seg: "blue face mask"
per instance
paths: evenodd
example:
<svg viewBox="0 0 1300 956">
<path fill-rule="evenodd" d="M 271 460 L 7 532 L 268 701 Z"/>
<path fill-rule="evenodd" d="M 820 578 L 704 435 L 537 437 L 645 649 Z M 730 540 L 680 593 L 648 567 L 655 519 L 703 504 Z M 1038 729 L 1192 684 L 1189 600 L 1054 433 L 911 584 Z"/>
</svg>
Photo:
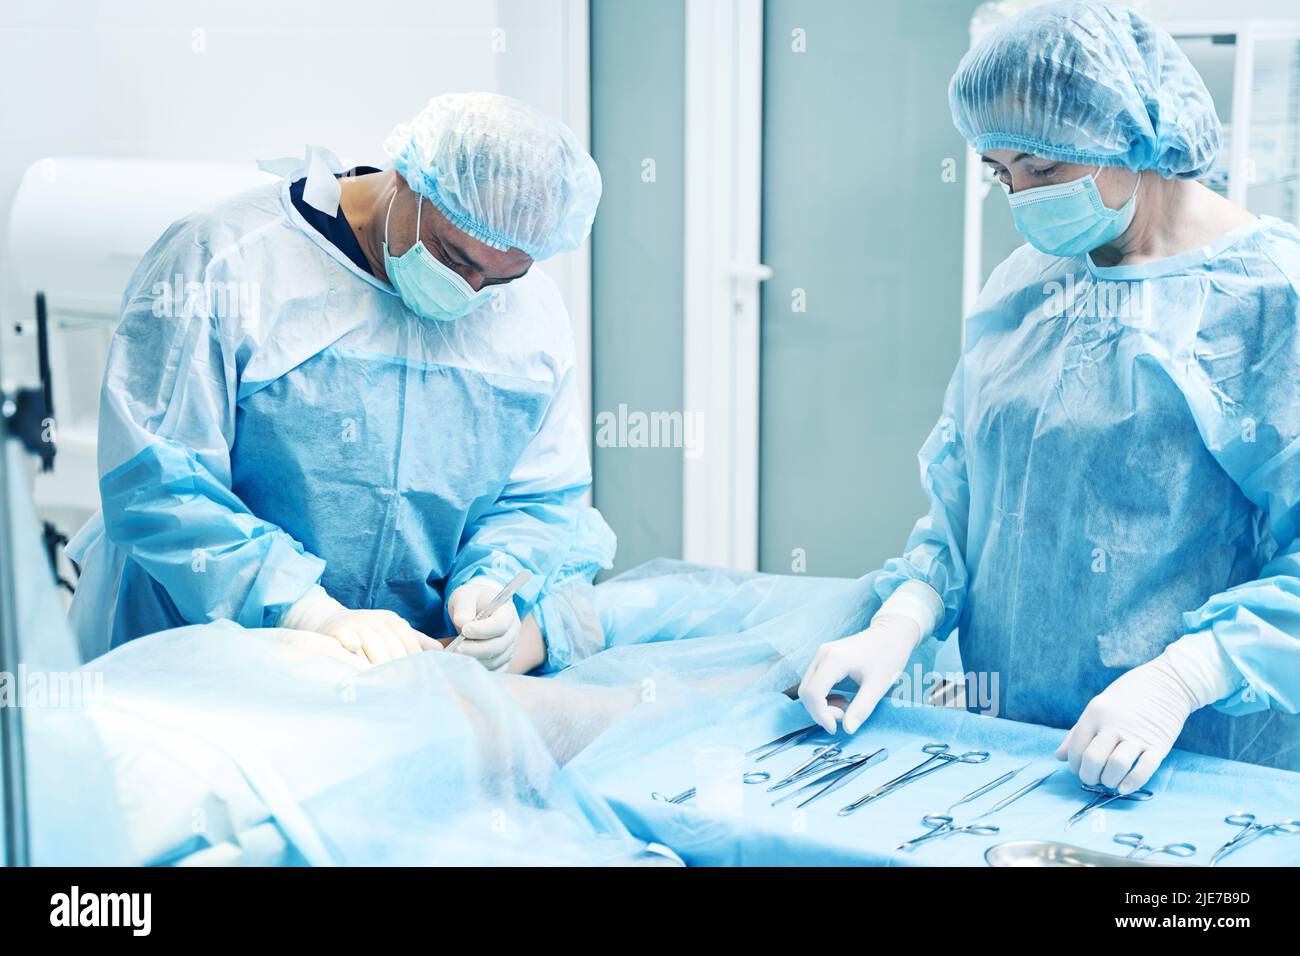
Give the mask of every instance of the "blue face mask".
<svg viewBox="0 0 1300 956">
<path fill-rule="evenodd" d="M 490 300 L 493 291 L 487 286 L 477 292 L 460 276 L 430 253 L 419 237 L 422 197 L 417 194 L 416 242 L 407 252 L 395 258 L 390 255 L 388 245 L 388 224 L 395 195 L 388 208 L 385 223 L 385 239 L 383 247 L 386 272 L 391 283 L 407 307 L 422 318 L 439 321 L 449 321 L 461 318 Z"/>
<path fill-rule="evenodd" d="M 1123 233 L 1132 221 L 1136 206 L 1137 184 L 1128 200 L 1120 209 L 1110 209 L 1104 204 L 1096 184 L 1096 173 L 1073 181 L 1007 193 L 1015 227 L 1027 241 L 1037 249 L 1050 255 L 1064 257 L 1087 253 L 1111 241 Z"/>
</svg>

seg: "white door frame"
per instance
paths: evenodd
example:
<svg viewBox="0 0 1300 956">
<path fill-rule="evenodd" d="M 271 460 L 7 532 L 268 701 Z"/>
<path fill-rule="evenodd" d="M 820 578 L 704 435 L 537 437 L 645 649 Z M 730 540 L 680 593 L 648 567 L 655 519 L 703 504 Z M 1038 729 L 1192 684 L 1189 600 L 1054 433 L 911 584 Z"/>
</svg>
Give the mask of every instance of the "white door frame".
<svg viewBox="0 0 1300 956">
<path fill-rule="evenodd" d="M 592 331 L 592 261 L 591 242 L 589 236 L 578 249 L 564 256 L 566 305 L 569 311 L 575 339 L 575 360 L 578 372 L 589 459 L 594 456 L 592 423 L 594 413 L 593 398 Z M 565 47 L 563 63 L 563 120 L 575 133 L 590 154 L 591 148 L 590 41 L 590 0 L 565 0 Z M 590 505 L 592 493 L 589 488 L 584 500 Z"/>
<path fill-rule="evenodd" d="M 589 153 L 591 147 L 590 43 L 590 0 L 557 0 L 561 25 L 558 76 L 535 77 L 531 59 L 505 60 L 499 79 L 501 92 L 542 106 L 566 124 Z M 589 237 L 578 249 L 552 257 L 540 266 L 557 283 L 569 315 L 573 334 L 584 431 L 587 439 L 589 459 L 593 455 L 592 356 L 592 290 L 591 245 Z M 499 20 L 508 37 L 531 36 L 554 22 L 555 4 L 527 4 L 514 2 L 498 4 Z M 590 505 L 593 492 L 589 489 L 583 499 Z"/>
<path fill-rule="evenodd" d="M 771 275 L 761 261 L 763 0 L 687 0 L 685 49 L 684 384 L 683 412 L 697 422 L 698 447 L 685 449 L 683 461 L 683 559 L 743 569 L 756 569 L 758 560 L 759 388 L 760 348 L 759 283 Z"/>
</svg>

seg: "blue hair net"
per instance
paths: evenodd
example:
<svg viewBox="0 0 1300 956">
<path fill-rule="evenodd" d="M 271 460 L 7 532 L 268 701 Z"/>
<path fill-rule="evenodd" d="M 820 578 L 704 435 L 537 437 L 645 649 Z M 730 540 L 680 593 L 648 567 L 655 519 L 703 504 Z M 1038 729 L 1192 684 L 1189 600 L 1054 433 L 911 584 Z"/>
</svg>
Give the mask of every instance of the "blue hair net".
<svg viewBox="0 0 1300 956">
<path fill-rule="evenodd" d="M 1165 178 L 1196 178 L 1208 173 L 1221 146 L 1221 131 L 1212 100 L 1201 78 L 1170 35 L 1128 8 L 1074 0 L 1030 9 L 1003 23 L 964 56 L 950 83 L 949 95 L 954 125 L 975 150 L 1014 149 L 1057 161 L 1154 170 Z"/>
<path fill-rule="evenodd" d="M 601 194 L 601 179 L 595 163 L 567 127 L 516 100 L 493 93 L 451 93 L 434 98 L 411 122 L 399 124 L 383 143 L 385 152 L 413 190 L 430 200 L 457 228 L 496 249 L 519 248 L 536 261 L 578 247 L 589 232 Z"/>
</svg>

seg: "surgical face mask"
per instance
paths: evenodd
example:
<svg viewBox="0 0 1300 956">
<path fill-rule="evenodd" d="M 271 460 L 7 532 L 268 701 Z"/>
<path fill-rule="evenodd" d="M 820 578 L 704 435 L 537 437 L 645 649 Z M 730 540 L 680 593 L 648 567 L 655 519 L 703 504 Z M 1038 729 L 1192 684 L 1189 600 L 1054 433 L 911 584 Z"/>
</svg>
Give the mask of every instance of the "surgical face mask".
<svg viewBox="0 0 1300 956">
<path fill-rule="evenodd" d="M 1087 253 L 1111 241 L 1123 233 L 1132 221 L 1136 206 L 1137 184 L 1127 202 L 1117 210 L 1105 206 L 1096 184 L 1097 173 L 1072 181 L 1008 193 L 1008 199 L 1015 227 L 1027 241 L 1037 249 L 1050 255 L 1064 257 Z"/>
<path fill-rule="evenodd" d="M 386 272 L 390 281 L 407 307 L 423 318 L 440 321 L 449 321 L 461 318 L 487 302 L 491 298 L 492 290 L 486 287 L 477 292 L 460 276 L 432 255 L 419 238 L 422 197 L 417 194 L 416 242 L 407 252 L 397 257 L 390 256 L 388 244 L 388 225 L 396 192 L 389 205 L 385 221 L 385 235 L 383 248 Z"/>
</svg>

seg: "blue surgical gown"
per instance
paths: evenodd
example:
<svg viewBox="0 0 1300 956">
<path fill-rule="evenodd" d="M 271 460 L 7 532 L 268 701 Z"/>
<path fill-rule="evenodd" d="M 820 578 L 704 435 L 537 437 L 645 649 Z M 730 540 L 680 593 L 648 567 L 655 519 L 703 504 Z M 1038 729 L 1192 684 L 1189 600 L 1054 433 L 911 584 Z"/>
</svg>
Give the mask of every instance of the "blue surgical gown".
<svg viewBox="0 0 1300 956">
<path fill-rule="evenodd" d="M 959 633 L 970 707 L 1010 718 L 1064 728 L 1072 726 L 1090 699 L 1126 671 L 1151 659 L 1184 634 L 1210 632 L 1242 676 L 1232 696 L 1191 716 L 1176 746 L 1244 761 L 1300 770 L 1300 403 L 1300 234 L 1290 225 L 1265 217 L 1200 250 L 1143 265 L 1098 268 L 1089 257 L 1053 258 L 1024 245 L 994 271 L 967 320 L 962 355 L 945 396 L 943 413 L 920 453 L 922 481 L 932 507 L 911 533 L 902 558 L 888 562 L 875 587 L 883 597 L 909 577 L 927 581 L 942 596 L 947 610 L 937 636 Z"/>
<path fill-rule="evenodd" d="M 430 322 L 412 314 L 390 287 L 359 269 L 304 221 L 291 201 L 288 179 L 227 200 L 175 223 L 143 258 L 126 291 L 101 395 L 99 462 L 102 508 L 69 549 L 84 568 L 71 616 L 87 658 L 141 635 L 184 624 L 228 619 L 248 627 L 269 626 L 316 582 L 347 607 L 389 609 L 432 636 L 449 634 L 443 601 L 457 587 L 481 572 L 503 583 L 525 568 L 533 577 L 516 599 L 521 611 L 610 564 L 615 539 L 597 512 L 581 503 L 591 479 L 569 320 L 554 283 L 539 268 L 499 289 L 492 302 L 455 323 Z"/>
</svg>

